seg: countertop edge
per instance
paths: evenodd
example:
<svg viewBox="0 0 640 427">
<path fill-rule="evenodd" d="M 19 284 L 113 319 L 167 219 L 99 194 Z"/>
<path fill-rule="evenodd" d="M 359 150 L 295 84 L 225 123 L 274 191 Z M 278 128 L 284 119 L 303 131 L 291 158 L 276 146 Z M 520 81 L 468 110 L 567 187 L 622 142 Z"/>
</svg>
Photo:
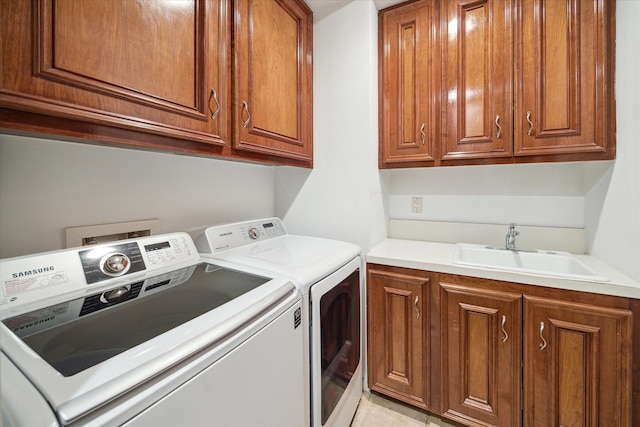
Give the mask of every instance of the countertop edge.
<svg viewBox="0 0 640 427">
<path fill-rule="evenodd" d="M 367 263 L 371 263 L 384 265 L 475 277 L 545 287 L 640 299 L 640 283 L 634 280 L 595 257 L 587 255 L 574 255 L 579 259 L 600 274 L 609 278 L 610 282 L 593 282 L 568 279 L 544 275 L 459 265 L 452 262 L 455 244 L 435 242 L 395 239 L 385 239 L 369 251 L 365 258 Z"/>
</svg>

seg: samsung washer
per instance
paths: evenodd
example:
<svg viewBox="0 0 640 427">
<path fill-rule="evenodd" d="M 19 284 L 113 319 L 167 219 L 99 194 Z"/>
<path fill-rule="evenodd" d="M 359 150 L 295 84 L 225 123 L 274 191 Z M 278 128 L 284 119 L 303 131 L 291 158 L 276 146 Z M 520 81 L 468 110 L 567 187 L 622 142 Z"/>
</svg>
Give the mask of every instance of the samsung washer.
<svg viewBox="0 0 640 427">
<path fill-rule="evenodd" d="M 164 235 L 0 260 L 0 345 L 2 420 L 3 426 L 114 425 L 206 425 L 298 427 L 305 423 L 303 341 L 300 292 L 289 279 L 261 270 L 200 257 L 190 236 L 182 232 Z"/>
</svg>

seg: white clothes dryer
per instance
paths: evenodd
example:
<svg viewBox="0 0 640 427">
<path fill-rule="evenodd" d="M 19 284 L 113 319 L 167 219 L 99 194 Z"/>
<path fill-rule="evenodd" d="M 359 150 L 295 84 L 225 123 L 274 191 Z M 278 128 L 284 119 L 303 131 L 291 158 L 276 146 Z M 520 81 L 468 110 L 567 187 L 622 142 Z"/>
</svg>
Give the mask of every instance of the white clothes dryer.
<svg viewBox="0 0 640 427">
<path fill-rule="evenodd" d="M 299 288 L 302 294 L 302 320 L 304 327 L 304 338 L 305 367 L 308 371 L 306 387 L 309 406 L 305 409 L 311 426 L 348 427 L 354 415 L 362 393 L 361 268 L 360 247 L 350 243 L 308 236 L 290 235 L 279 218 L 262 219 L 214 226 L 206 229 L 196 240 L 196 245 L 202 256 L 257 268 L 287 277 Z"/>
</svg>

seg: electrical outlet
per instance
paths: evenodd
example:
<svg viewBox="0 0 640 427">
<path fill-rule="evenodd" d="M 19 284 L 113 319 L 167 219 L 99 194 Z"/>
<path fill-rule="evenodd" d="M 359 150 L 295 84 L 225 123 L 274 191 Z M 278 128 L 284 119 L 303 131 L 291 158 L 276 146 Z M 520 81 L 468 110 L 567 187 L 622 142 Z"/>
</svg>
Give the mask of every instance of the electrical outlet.
<svg viewBox="0 0 640 427">
<path fill-rule="evenodd" d="M 423 211 L 423 198 L 421 197 L 412 197 L 411 200 L 411 213 L 421 214 Z"/>
</svg>

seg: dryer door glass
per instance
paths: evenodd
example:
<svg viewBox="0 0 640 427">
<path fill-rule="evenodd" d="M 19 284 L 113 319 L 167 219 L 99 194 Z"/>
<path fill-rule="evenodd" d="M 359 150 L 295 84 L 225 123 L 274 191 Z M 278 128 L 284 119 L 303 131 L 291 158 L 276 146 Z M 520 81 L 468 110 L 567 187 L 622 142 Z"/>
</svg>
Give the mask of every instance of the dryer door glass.
<svg viewBox="0 0 640 427">
<path fill-rule="evenodd" d="M 321 387 L 322 391 L 321 406 L 321 417 L 323 426 L 330 416 L 348 385 L 358 366 L 360 357 L 360 313 L 359 270 L 358 269 L 338 285 L 323 295 L 320 300 L 321 334 Z"/>
</svg>

